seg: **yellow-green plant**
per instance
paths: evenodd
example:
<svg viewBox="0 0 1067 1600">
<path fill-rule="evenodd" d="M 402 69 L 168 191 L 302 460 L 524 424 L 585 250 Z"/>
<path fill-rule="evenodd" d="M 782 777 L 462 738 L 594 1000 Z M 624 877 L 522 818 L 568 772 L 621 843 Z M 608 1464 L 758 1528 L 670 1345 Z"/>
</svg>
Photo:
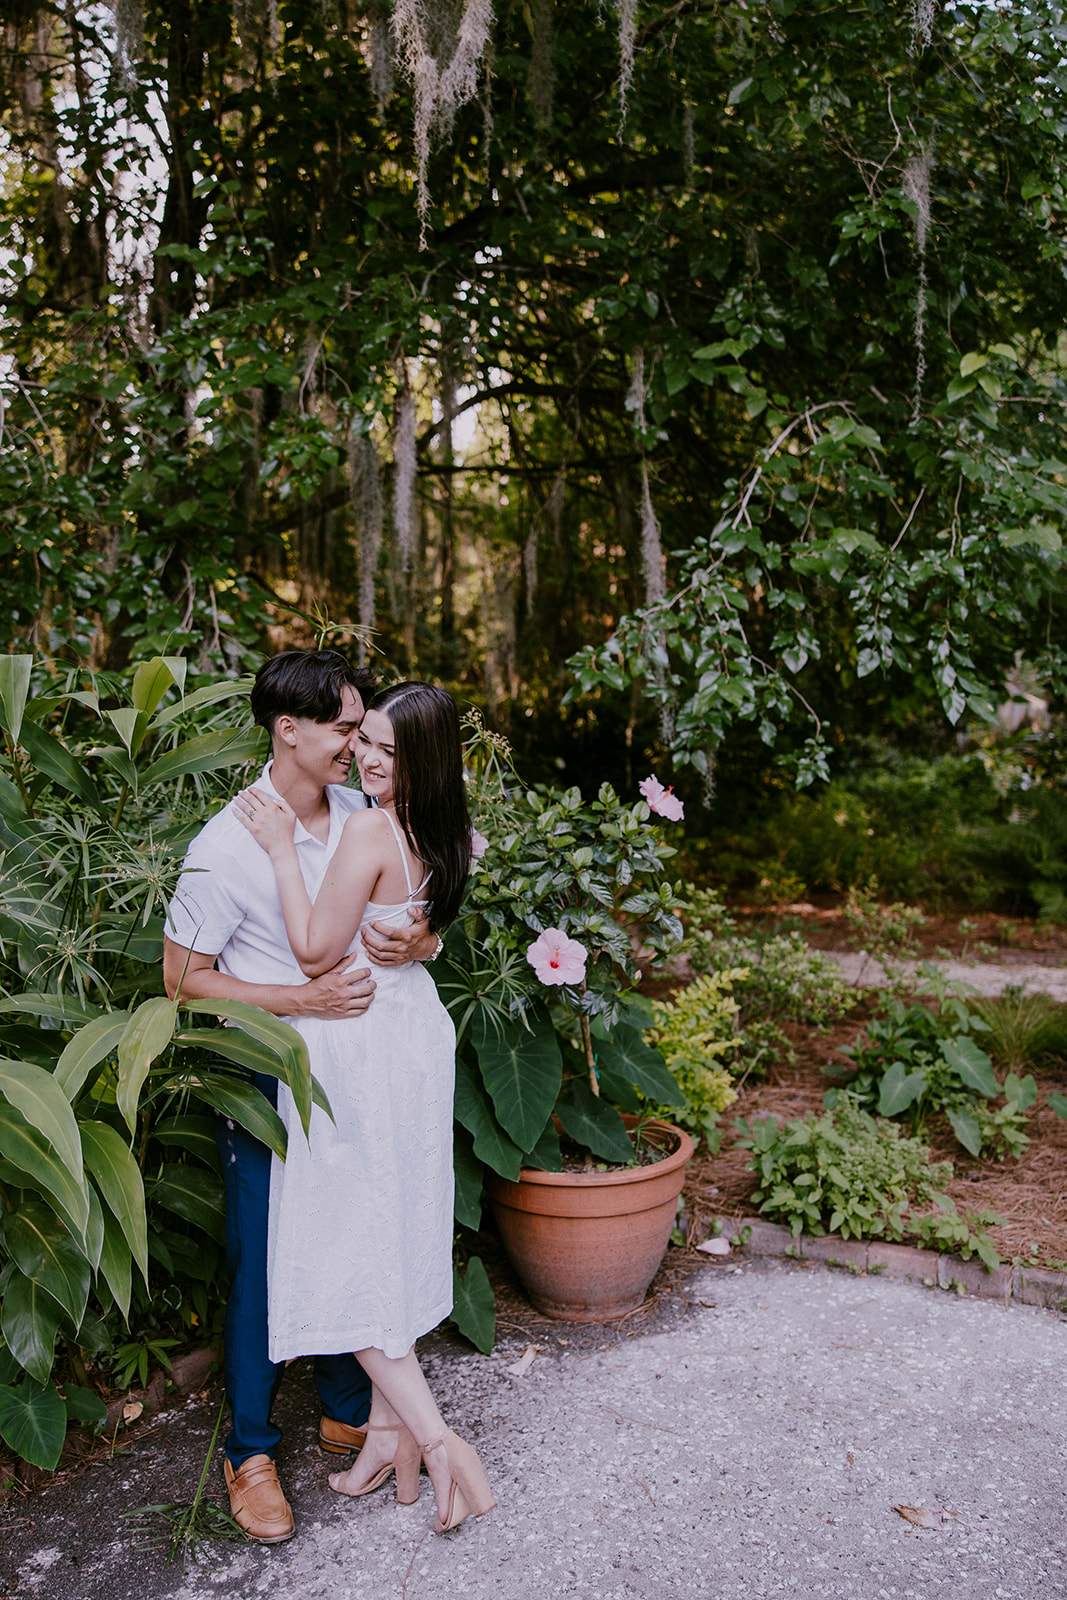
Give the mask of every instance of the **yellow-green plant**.
<svg viewBox="0 0 1067 1600">
<path fill-rule="evenodd" d="M 659 1049 L 689 1102 L 684 1109 L 655 1107 L 675 1121 L 710 1139 L 719 1114 L 737 1099 L 730 1068 L 736 1061 L 739 1037 L 737 1023 L 739 1005 L 732 993 L 733 985 L 748 978 L 748 968 L 728 968 L 695 979 L 671 1001 L 653 1001 L 654 1026 L 645 1031 L 645 1041 Z"/>
</svg>

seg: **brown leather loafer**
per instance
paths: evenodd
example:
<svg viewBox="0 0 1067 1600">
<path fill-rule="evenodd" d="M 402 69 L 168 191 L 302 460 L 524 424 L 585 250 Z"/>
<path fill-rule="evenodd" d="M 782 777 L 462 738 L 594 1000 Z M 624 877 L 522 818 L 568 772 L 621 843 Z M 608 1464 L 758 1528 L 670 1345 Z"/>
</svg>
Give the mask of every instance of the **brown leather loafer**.
<svg viewBox="0 0 1067 1600">
<path fill-rule="evenodd" d="M 246 1459 L 236 1473 L 228 1458 L 224 1462 L 224 1474 L 229 1494 L 232 1515 L 247 1537 L 256 1542 L 270 1544 L 285 1542 L 294 1535 L 295 1525 L 291 1509 L 282 1491 L 273 1460 L 265 1454 L 256 1454 Z"/>
<path fill-rule="evenodd" d="M 366 1435 L 364 1428 L 344 1424 L 323 1414 L 320 1418 L 319 1431 L 319 1443 L 324 1452 L 335 1454 L 345 1454 L 361 1450 L 364 1446 Z"/>
</svg>

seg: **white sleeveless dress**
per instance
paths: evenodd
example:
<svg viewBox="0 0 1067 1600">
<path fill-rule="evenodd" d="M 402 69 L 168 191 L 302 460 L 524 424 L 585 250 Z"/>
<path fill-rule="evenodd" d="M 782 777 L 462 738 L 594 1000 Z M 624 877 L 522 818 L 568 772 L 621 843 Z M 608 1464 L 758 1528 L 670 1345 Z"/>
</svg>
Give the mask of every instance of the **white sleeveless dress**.
<svg viewBox="0 0 1067 1600">
<path fill-rule="evenodd" d="M 359 1017 L 341 1019 L 289 1018 L 307 1042 L 312 1070 L 327 1092 L 336 1123 L 313 1106 L 308 1146 L 289 1091 L 279 1084 L 278 1109 L 288 1131 L 288 1160 L 272 1159 L 268 1243 L 269 1355 L 276 1362 L 307 1354 L 332 1354 L 376 1347 L 392 1358 L 405 1355 L 417 1337 L 437 1326 L 452 1310 L 454 1026 L 430 975 L 420 963 L 371 968 L 377 986 L 371 1007 Z M 369 902 L 351 949 L 355 965 L 368 965 L 359 935 L 370 922 L 406 922 L 425 883 L 413 889 L 399 830 L 390 812 L 384 812 L 393 828 L 408 884 L 408 900 L 396 906 Z"/>
</svg>

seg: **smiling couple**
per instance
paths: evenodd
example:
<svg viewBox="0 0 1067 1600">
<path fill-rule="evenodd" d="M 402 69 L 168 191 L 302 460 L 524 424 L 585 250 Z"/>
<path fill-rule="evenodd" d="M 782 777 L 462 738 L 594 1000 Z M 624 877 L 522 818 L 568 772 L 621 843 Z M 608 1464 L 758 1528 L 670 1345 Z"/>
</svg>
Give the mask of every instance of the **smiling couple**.
<svg viewBox="0 0 1067 1600">
<path fill-rule="evenodd" d="M 360 1451 L 352 1467 L 329 1478 L 337 1493 L 359 1497 L 395 1474 L 398 1501 L 417 1500 L 421 1463 L 431 1479 L 437 1507 L 434 1531 L 443 1532 L 491 1509 L 494 1498 L 473 1449 L 445 1426 L 413 1352 L 415 1338 L 437 1325 L 451 1310 L 452 1273 L 454 1028 L 423 965 L 442 949 L 440 932 L 458 913 L 470 865 L 471 834 L 464 793 L 458 713 L 451 695 L 427 684 L 398 684 L 375 696 L 373 676 L 333 651 L 287 651 L 265 662 L 250 697 L 255 720 L 272 736 L 272 758 L 259 779 L 206 824 L 190 847 L 167 921 L 163 976 L 169 996 L 246 1001 L 286 1019 L 303 1034 L 335 1119 L 315 1107 L 306 1141 L 288 1089 L 262 1074 L 253 1079 L 277 1108 L 290 1133 L 284 1164 L 239 1125 L 219 1119 L 231 1288 L 226 1313 L 225 1380 L 233 1415 L 223 1464 L 233 1514 L 250 1539 L 273 1544 L 291 1538 L 295 1524 L 273 1461 L 281 1436 L 270 1412 L 287 1359 L 314 1352 L 322 1447 L 336 1454 Z M 363 792 L 345 786 L 355 758 Z"/>
</svg>

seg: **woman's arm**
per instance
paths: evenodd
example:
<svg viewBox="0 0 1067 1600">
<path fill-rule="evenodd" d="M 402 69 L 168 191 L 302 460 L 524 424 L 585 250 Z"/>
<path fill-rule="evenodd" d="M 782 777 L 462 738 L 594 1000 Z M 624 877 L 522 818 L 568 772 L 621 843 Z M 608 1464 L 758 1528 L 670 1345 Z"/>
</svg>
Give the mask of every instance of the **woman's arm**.
<svg viewBox="0 0 1067 1600">
<path fill-rule="evenodd" d="M 346 952 L 356 932 L 382 867 L 382 829 L 388 825 L 372 810 L 350 815 L 315 902 L 311 902 L 304 882 L 293 837 L 295 814 L 284 801 L 276 801 L 253 788 L 238 795 L 235 809 L 242 822 L 270 856 L 278 888 L 288 940 L 299 966 L 311 978 L 329 971 Z"/>
</svg>

